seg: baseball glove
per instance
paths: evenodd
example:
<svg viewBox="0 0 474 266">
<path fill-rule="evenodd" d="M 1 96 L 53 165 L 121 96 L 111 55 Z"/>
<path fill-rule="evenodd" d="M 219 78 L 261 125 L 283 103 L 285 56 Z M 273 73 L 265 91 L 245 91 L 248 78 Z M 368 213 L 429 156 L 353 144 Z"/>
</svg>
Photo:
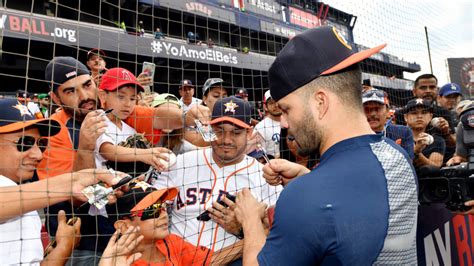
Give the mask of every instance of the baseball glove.
<svg viewBox="0 0 474 266">
<path fill-rule="evenodd" d="M 106 163 L 107 167 L 119 171 L 126 173 L 134 177 L 138 176 L 145 173 L 149 170 L 150 166 L 149 165 L 139 161 L 131 162 L 125 162 L 107 161 Z M 118 146 L 127 147 L 125 148 L 147 149 L 152 146 L 150 142 L 145 138 L 144 134 L 134 134 L 136 135 L 129 136 L 126 140 L 119 143 Z"/>
</svg>

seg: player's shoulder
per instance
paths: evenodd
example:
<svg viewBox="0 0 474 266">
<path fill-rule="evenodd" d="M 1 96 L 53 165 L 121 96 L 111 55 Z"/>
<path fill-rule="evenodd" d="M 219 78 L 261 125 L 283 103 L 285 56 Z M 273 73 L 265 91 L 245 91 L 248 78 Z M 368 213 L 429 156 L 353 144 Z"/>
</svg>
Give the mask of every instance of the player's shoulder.
<svg viewBox="0 0 474 266">
<path fill-rule="evenodd" d="M 186 166 L 190 166 L 188 167 L 195 166 L 193 167 L 207 166 L 206 162 L 210 162 L 210 157 L 212 153 L 212 151 L 210 147 L 202 149 L 191 150 L 177 156 L 177 161 L 179 165 Z"/>
</svg>

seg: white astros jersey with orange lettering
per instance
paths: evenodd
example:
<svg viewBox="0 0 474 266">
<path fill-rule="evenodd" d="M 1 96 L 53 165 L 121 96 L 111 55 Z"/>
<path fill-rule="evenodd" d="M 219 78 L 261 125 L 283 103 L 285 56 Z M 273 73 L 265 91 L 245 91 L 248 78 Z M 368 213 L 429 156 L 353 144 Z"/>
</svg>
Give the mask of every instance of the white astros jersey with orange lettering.
<svg viewBox="0 0 474 266">
<path fill-rule="evenodd" d="M 270 206 L 275 204 L 282 188 L 268 185 L 263 177 L 262 164 L 253 158 L 246 156 L 240 163 L 221 168 L 213 161 L 211 148 L 201 149 L 202 150 L 191 151 L 178 156 L 176 165 L 168 172 L 163 172 L 153 185 L 158 188 L 169 187 L 175 187 L 179 188 L 179 194 L 174 200 L 170 218 L 170 232 L 181 236 L 187 241 L 197 246 L 204 246 L 216 251 L 235 243 L 238 239 L 233 235 L 227 232 L 216 223 L 211 220 L 206 222 L 198 221 L 196 218 L 222 196 L 224 192 L 234 195 L 243 188 L 248 187 L 257 199 L 264 202 Z"/>
</svg>

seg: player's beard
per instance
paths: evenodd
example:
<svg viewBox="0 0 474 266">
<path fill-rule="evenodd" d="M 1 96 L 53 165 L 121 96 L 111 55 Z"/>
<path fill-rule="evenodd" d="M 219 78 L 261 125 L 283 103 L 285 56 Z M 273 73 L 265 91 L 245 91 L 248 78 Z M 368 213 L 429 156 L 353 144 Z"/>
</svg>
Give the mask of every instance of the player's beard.
<svg viewBox="0 0 474 266">
<path fill-rule="evenodd" d="M 320 128 L 318 127 L 313 119 L 302 119 L 297 121 L 293 127 L 293 129 L 289 128 L 289 135 L 294 136 L 297 144 L 297 152 L 300 156 L 304 157 L 308 156 L 312 154 L 319 154 L 319 148 L 321 140 L 322 133 Z M 307 112 L 305 113 L 309 113 L 308 109 Z"/>
</svg>

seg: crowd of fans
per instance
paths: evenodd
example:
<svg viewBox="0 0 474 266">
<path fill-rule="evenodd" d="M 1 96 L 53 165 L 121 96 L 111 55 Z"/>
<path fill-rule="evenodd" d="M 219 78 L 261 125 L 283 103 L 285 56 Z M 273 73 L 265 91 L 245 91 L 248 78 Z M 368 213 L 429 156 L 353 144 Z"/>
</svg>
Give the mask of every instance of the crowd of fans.
<svg viewBox="0 0 474 266">
<path fill-rule="evenodd" d="M 280 121 L 283 112 L 269 91 L 264 92 L 263 111 L 249 103 L 247 89 L 232 90 L 224 86 L 225 80 L 212 76 L 202 86 L 202 100 L 195 97 L 195 83 L 186 78 L 179 84 L 179 98 L 171 94 L 146 93 L 143 87 L 153 85 L 153 78 L 144 73 L 136 76 L 125 68 L 107 68 L 104 52 L 98 48 L 88 52 L 85 65 L 70 57 L 54 57 L 45 69 L 45 78 L 50 84 L 51 92 L 32 95 L 25 91 L 19 91 L 15 99 L 0 99 L 0 140 L 12 145 L 1 144 L 2 153 L 12 155 L 0 165 L 2 193 L 2 206 L 11 205 L 0 214 L 0 264 L 41 263 L 76 265 L 152 265 L 237 264 L 243 253 L 245 237 L 242 224 L 234 211 L 237 202 L 231 198 L 248 186 L 263 208 L 275 204 L 285 184 L 269 184 L 263 176 L 263 166 L 279 158 L 289 160 L 307 169 L 317 168 L 320 155 L 298 153 L 299 144 Z M 469 100 L 462 101 L 461 87 L 451 82 L 439 88 L 437 78 L 429 73 L 415 79 L 413 90 L 414 99 L 391 114 L 387 92 L 365 84 L 353 89 L 362 90 L 362 103 L 366 117 L 372 131 L 392 140 L 406 151 L 407 157 L 415 167 L 452 165 L 466 160 L 467 152 L 456 145 L 462 125 L 458 126 L 459 114 L 472 104 Z M 107 169 L 121 170 L 117 166 L 128 162 L 132 170 L 143 169 L 143 174 L 129 171 L 135 178 L 125 186 L 117 187 L 104 206 L 97 206 L 92 198 L 85 199 L 84 189 L 100 180 L 109 185 L 117 184 L 119 178 Z M 42 223 L 34 209 L 45 208 L 45 229 L 56 244 L 43 252 L 40 233 Z M 145 147 L 127 147 L 122 144 L 138 134 L 145 137 Z M 269 208 L 264 215 L 266 233 L 271 229 L 273 209 Z M 196 220 L 206 209 L 209 220 Z M 43 195 L 24 195 L 33 190 L 42 191 Z M 155 38 L 165 38 L 157 27 Z M 188 34 L 189 41 L 196 42 L 196 36 Z M 92 206 L 81 207 L 86 199 Z M 32 178 L 40 181 L 28 183 Z"/>
</svg>

